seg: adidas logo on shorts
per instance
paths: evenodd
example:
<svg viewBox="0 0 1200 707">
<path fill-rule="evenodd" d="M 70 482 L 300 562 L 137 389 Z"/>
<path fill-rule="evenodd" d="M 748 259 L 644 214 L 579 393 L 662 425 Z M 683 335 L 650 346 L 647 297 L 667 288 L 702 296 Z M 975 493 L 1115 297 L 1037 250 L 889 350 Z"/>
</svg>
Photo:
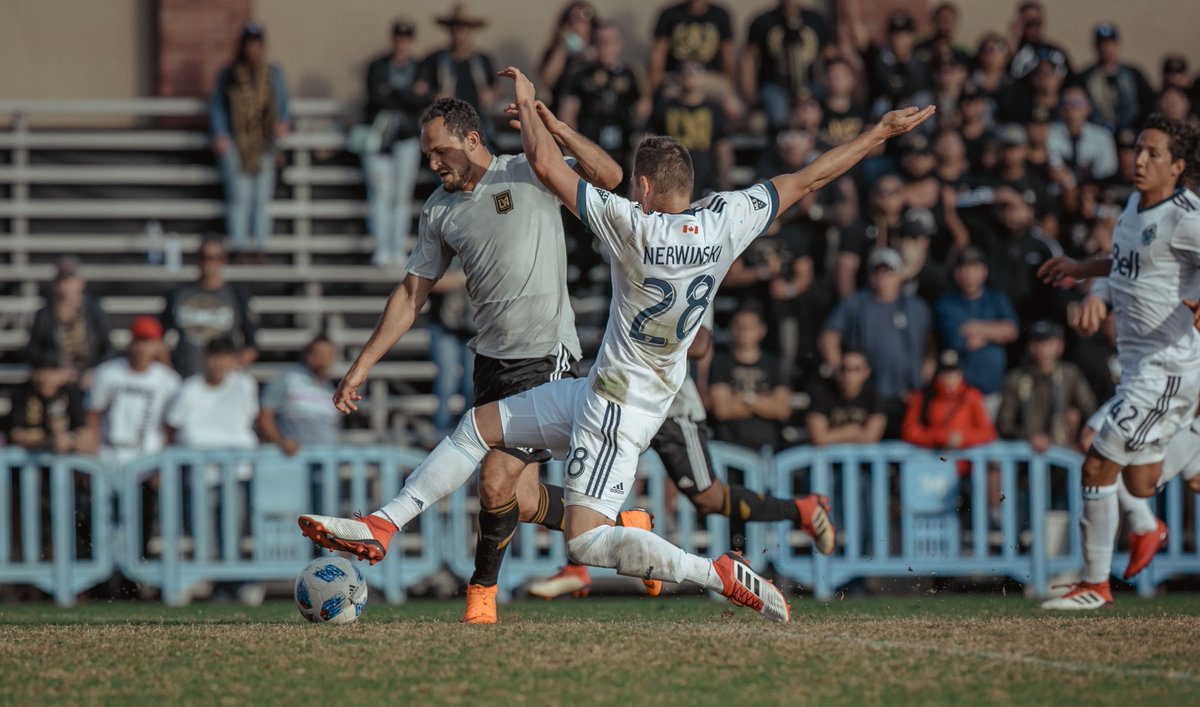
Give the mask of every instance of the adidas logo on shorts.
<svg viewBox="0 0 1200 707">
<path fill-rule="evenodd" d="M 623 482 L 621 482 L 609 488 L 609 493 L 621 494 L 625 493 Z"/>
</svg>

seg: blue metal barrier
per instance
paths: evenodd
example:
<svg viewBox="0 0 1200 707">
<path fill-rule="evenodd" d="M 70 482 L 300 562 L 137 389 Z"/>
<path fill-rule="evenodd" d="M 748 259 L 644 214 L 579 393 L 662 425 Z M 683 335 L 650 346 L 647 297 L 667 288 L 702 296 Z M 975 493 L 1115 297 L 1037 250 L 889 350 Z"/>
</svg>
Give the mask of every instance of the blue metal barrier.
<svg viewBox="0 0 1200 707">
<path fill-rule="evenodd" d="M 73 605 L 77 594 L 110 578 L 114 569 L 111 534 L 110 502 L 111 496 L 110 472 L 95 458 L 32 454 L 16 449 L 0 450 L 0 584 L 30 584 L 51 594 L 59 605 Z M 19 542 L 14 543 L 14 534 L 19 535 Z"/>
<path fill-rule="evenodd" d="M 425 457 L 419 450 L 368 448 L 308 448 L 291 458 L 270 447 L 239 452 L 172 450 L 113 471 L 92 458 L 31 455 L 16 449 L 0 450 L 0 584 L 32 584 L 53 594 L 59 604 L 70 605 L 76 594 L 109 578 L 118 568 L 130 579 L 161 588 L 165 603 L 182 604 L 198 583 L 288 580 L 317 552 L 296 530 L 295 516 L 309 511 L 344 516 L 377 508 L 398 492 L 406 475 Z M 1046 596 L 1052 576 L 1079 567 L 1080 455 L 1061 449 L 1038 455 L 1023 443 L 998 443 L 957 453 L 938 453 L 901 444 L 788 449 L 773 456 L 715 442 L 710 449 L 717 475 L 727 481 L 733 473 L 748 488 L 789 498 L 813 491 L 830 495 L 840 532 L 838 547 L 831 558 L 814 554 L 808 537 L 788 523 L 747 525 L 747 557 L 758 567 L 769 563 L 823 599 L 854 579 L 881 577 L 1012 577 Z M 463 578 L 472 573 L 477 501 L 470 484 L 429 510 L 396 537 L 384 562 L 364 570 L 377 594 L 391 602 L 403 602 L 410 588 L 445 565 Z M 712 556 L 728 550 L 729 520 L 718 515 L 702 519 L 671 483 L 653 451 L 643 456 L 638 492 L 629 504 L 648 507 L 657 518 L 657 532 L 690 551 Z M 1200 573 L 1200 518 L 1191 494 L 1178 479 L 1154 503 L 1171 530 L 1170 542 L 1136 583 L 1144 596 L 1173 576 Z M 532 578 L 553 574 L 566 560 L 561 534 L 523 523 L 514 539 L 499 582 L 503 598 Z M 548 464 L 548 481 L 561 482 L 562 464 Z M 85 519 L 91 552 L 78 532 L 77 518 Z M 995 478 L 996 503 L 989 505 L 989 475 Z M 1122 571 L 1128 558 L 1118 553 L 1113 569 Z"/>
</svg>

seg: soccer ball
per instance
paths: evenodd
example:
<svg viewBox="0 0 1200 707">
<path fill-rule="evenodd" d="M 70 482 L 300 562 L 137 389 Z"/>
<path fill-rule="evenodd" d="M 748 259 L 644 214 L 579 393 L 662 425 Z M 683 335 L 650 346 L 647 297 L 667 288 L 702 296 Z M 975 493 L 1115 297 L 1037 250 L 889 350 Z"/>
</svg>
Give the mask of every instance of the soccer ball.
<svg viewBox="0 0 1200 707">
<path fill-rule="evenodd" d="M 340 556 L 328 556 L 315 559 L 307 565 L 296 579 L 294 590 L 295 601 L 302 616 L 313 623 L 347 624 L 355 621 L 361 613 L 368 596 L 367 584 L 361 571 L 352 561 Z"/>
</svg>

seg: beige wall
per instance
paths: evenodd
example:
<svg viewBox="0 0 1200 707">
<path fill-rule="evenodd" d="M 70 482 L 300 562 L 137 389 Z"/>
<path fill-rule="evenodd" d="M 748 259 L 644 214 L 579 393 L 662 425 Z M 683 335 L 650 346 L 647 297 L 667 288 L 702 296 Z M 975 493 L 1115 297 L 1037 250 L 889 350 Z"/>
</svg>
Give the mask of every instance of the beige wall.
<svg viewBox="0 0 1200 707">
<path fill-rule="evenodd" d="M 149 94 L 153 85 L 152 0 L 2 0 L 3 19 L 0 23 L 0 97 L 125 97 Z M 295 96 L 353 99 L 360 97 L 364 61 L 387 48 L 391 19 L 405 14 L 418 24 L 418 46 L 425 51 L 441 44 L 444 34 L 432 19 L 451 3 L 435 0 L 256 0 L 257 13 L 268 28 L 271 55 L 286 69 Z M 1090 31 L 1099 19 L 1116 20 L 1122 29 L 1126 55 L 1146 69 L 1156 84 L 1160 56 L 1167 50 L 1187 53 L 1194 67 L 1200 67 L 1200 44 L 1194 35 L 1200 26 L 1200 0 L 1047 0 L 1049 35 L 1064 43 L 1077 63 L 1084 64 L 1091 60 Z M 492 20 L 477 38 L 499 62 L 535 68 L 561 4 L 556 0 L 476 0 L 472 7 Z M 593 0 L 602 14 L 633 30 L 627 40 L 633 56 L 644 57 L 655 14 L 664 3 L 657 0 Z M 963 38 L 971 43 L 987 28 L 1007 30 L 1016 0 L 957 0 L 964 10 Z M 739 42 L 752 15 L 773 4 L 772 0 L 725 1 L 734 10 Z"/>
</svg>

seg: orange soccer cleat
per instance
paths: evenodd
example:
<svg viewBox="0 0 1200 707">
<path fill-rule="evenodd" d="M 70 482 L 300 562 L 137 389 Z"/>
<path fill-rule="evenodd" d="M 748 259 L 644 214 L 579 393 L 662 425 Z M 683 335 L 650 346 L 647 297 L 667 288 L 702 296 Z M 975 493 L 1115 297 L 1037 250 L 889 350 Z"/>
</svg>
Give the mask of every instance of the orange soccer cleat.
<svg viewBox="0 0 1200 707">
<path fill-rule="evenodd" d="M 567 564 L 554 575 L 546 579 L 533 582 L 529 587 L 529 594 L 549 600 L 568 593 L 578 598 L 587 597 L 591 582 L 589 572 L 586 566 L 573 564 Z"/>
<path fill-rule="evenodd" d="M 382 560 L 386 554 L 390 540 L 397 530 L 396 526 L 384 518 L 372 515 L 350 518 L 342 518 L 319 515 L 301 515 L 298 520 L 298 524 L 303 534 L 318 545 L 329 550 L 347 552 L 367 561 L 372 565 Z"/>
<path fill-rule="evenodd" d="M 462 622 L 470 624 L 497 624 L 497 614 L 496 601 L 497 585 L 485 586 L 468 583 L 467 587 L 465 612 Z"/>
<path fill-rule="evenodd" d="M 1082 582 L 1071 585 L 1071 589 L 1063 596 L 1048 600 L 1041 604 L 1041 608 L 1059 610 L 1093 610 L 1113 606 L 1113 600 L 1108 581 L 1096 583 Z"/>
<path fill-rule="evenodd" d="M 828 497 L 816 493 L 794 500 L 800 516 L 800 526 L 802 530 L 811 536 L 818 551 L 825 556 L 831 554 L 835 548 L 836 542 L 836 529 L 830 517 L 830 505 Z"/>
<path fill-rule="evenodd" d="M 1157 528 L 1149 533 L 1141 534 L 1130 533 L 1130 557 L 1128 566 L 1123 576 L 1124 580 L 1130 580 L 1148 566 L 1158 551 L 1166 547 L 1168 536 L 1168 528 L 1162 520 L 1156 518 Z"/>
<path fill-rule="evenodd" d="M 776 622 L 787 623 L 790 619 L 790 609 L 781 591 L 770 582 L 753 571 L 739 553 L 729 552 L 713 561 L 713 568 L 724 585 L 721 593 L 733 605 L 752 609 L 768 619 Z"/>
</svg>

